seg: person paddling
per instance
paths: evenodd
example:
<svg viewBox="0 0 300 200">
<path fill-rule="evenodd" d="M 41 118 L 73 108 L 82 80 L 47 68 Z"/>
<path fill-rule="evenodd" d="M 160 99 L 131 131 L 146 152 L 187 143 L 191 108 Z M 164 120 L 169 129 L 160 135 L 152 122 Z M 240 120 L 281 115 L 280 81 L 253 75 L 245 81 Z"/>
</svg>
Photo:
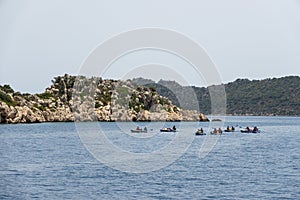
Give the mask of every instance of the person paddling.
<svg viewBox="0 0 300 200">
<path fill-rule="evenodd" d="M 253 129 L 253 133 L 257 133 L 258 131 L 258 129 L 256 125 Z"/>
<path fill-rule="evenodd" d="M 176 128 L 174 124 L 173 129 L 175 132 L 176 130 Z"/>
</svg>

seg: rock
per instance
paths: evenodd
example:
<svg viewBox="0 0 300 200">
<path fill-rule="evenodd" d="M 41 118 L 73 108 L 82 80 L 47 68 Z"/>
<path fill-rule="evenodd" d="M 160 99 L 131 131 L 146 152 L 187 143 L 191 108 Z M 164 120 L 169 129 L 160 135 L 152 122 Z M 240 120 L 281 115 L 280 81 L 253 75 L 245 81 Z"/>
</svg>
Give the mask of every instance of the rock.
<svg viewBox="0 0 300 200">
<path fill-rule="evenodd" d="M 5 103 L 4 102 L 0 102 L 0 119 L 1 123 L 5 123 L 7 121 L 7 117 L 9 112 L 9 106 Z"/>
<path fill-rule="evenodd" d="M 100 78 L 86 78 L 82 76 L 76 76 L 65 75 L 54 78 L 53 83 L 50 87 L 46 88 L 45 93 L 35 95 L 31 94 L 22 94 L 19 92 L 6 93 L 0 89 L 3 98 L 10 101 L 8 103 L 0 99 L 0 123 L 25 123 L 48 122 L 85 121 L 130 121 L 134 120 L 141 121 L 179 121 L 183 120 L 190 121 L 208 121 L 206 116 L 196 111 L 186 111 L 174 106 L 172 102 L 167 98 L 159 95 L 155 90 L 143 86 L 137 87 L 132 84 L 129 80 L 125 81 L 103 80 Z M 75 79 L 77 81 L 75 86 Z"/>
<path fill-rule="evenodd" d="M 136 117 L 137 121 L 151 121 L 151 119 L 149 115 L 149 111 L 145 110 L 143 110 L 139 112 Z"/>
<path fill-rule="evenodd" d="M 182 121 L 183 119 L 182 114 L 180 113 L 170 112 L 172 113 L 168 113 L 167 117 L 167 121 Z"/>
<path fill-rule="evenodd" d="M 205 115 L 201 113 L 199 116 L 200 120 L 200 121 L 205 122 L 209 122 L 209 118 L 208 120 L 207 116 L 205 116 Z"/>
</svg>

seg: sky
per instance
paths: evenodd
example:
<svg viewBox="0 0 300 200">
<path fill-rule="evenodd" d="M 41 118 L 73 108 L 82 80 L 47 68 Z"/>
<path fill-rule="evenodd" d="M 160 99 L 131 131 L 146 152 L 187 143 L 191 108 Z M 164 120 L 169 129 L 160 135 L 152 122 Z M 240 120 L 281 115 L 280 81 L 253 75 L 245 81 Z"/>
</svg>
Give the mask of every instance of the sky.
<svg viewBox="0 0 300 200">
<path fill-rule="evenodd" d="M 78 74 L 83 63 L 97 46 L 116 35 L 129 30 L 147 27 L 152 27 L 173 30 L 187 36 L 204 48 L 208 55 L 215 64 L 223 83 L 231 82 L 238 78 L 260 79 L 293 75 L 300 75 L 300 0 L 190 0 L 186 1 L 172 0 L 130 0 L 124 1 L 106 0 L 0 0 L 0 84 L 10 84 L 16 91 L 36 93 L 43 92 L 46 87 L 50 86 L 53 77 L 67 73 L 74 75 Z M 185 63 L 172 56 L 162 53 L 146 51 L 131 54 L 119 60 L 107 73 L 103 74 L 104 78 L 126 78 L 139 75 L 146 71 L 141 69 L 149 67 L 149 63 L 159 63 L 152 69 L 158 69 L 161 65 L 162 73 L 155 73 L 152 78 L 156 80 L 169 78 L 167 74 L 162 72 L 166 69 L 172 69 L 180 74 L 184 73 L 183 79 L 188 80 L 188 84 L 200 86 L 205 85 L 205 81 L 199 81 L 197 76 L 189 70 Z M 150 73 L 144 73 L 146 77 Z M 136 66 L 131 68 L 125 66 Z"/>
</svg>

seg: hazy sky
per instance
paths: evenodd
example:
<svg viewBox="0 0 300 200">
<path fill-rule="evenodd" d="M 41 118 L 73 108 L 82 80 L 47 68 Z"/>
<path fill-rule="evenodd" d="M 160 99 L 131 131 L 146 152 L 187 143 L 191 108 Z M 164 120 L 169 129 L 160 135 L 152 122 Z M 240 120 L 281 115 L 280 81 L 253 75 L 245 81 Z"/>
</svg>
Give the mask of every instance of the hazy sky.
<svg viewBox="0 0 300 200">
<path fill-rule="evenodd" d="M 123 1 L 109 0 L 105 1 L 93 0 L 0 0 L 0 84 L 10 83 L 15 90 L 26 92 L 43 92 L 45 88 L 51 84 L 51 79 L 55 76 L 67 73 L 77 74 L 82 63 L 96 46 L 115 35 L 128 30 L 145 27 L 157 27 L 175 30 L 188 36 L 205 48 L 207 52 L 217 66 L 223 82 L 232 81 L 239 77 L 246 77 L 252 79 L 260 79 L 268 77 L 279 77 L 287 75 L 300 75 L 300 0 L 190 0 L 186 1 L 164 0 L 131 0 Z M 128 65 L 135 59 L 132 55 L 131 61 L 124 59 L 124 65 Z M 117 74 L 111 73 L 108 77 L 119 78 Z M 191 74 L 191 84 L 197 82 Z M 137 59 L 141 59 L 140 55 Z"/>
</svg>

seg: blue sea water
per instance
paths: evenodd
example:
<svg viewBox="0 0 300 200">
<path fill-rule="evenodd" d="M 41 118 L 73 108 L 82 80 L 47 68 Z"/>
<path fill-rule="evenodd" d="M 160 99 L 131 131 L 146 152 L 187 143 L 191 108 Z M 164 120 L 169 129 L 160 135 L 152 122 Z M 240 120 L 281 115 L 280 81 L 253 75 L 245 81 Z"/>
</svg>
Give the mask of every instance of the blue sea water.
<svg viewBox="0 0 300 200">
<path fill-rule="evenodd" d="M 181 157 L 173 163 L 159 170 L 147 173 L 135 173 L 123 172 L 109 167 L 95 159 L 82 143 L 77 133 L 75 123 L 53 123 L 31 124 L 0 125 L 0 199 L 151 199 L 300 199 L 300 117 L 226 117 L 224 127 L 229 126 L 243 127 L 248 126 L 258 126 L 263 133 L 257 134 L 225 133 L 219 137 L 217 143 L 209 154 L 201 160 L 198 155 L 200 147 L 207 136 L 196 136 L 189 147 Z M 177 123 L 135 123 L 134 125 L 151 127 L 153 135 L 143 138 L 134 137 L 122 133 L 117 123 L 100 123 L 101 127 L 108 133 L 107 138 L 113 143 L 123 149 L 134 152 L 150 152 L 167 144 L 178 134 L 189 132 L 193 134 L 196 127 L 203 127 L 207 132 L 209 123 L 177 122 Z M 159 133 L 158 129 L 164 126 L 172 126 L 174 124 L 180 129 L 177 134 Z M 128 130 L 135 128 L 132 123 L 122 123 L 122 128 Z"/>
</svg>

